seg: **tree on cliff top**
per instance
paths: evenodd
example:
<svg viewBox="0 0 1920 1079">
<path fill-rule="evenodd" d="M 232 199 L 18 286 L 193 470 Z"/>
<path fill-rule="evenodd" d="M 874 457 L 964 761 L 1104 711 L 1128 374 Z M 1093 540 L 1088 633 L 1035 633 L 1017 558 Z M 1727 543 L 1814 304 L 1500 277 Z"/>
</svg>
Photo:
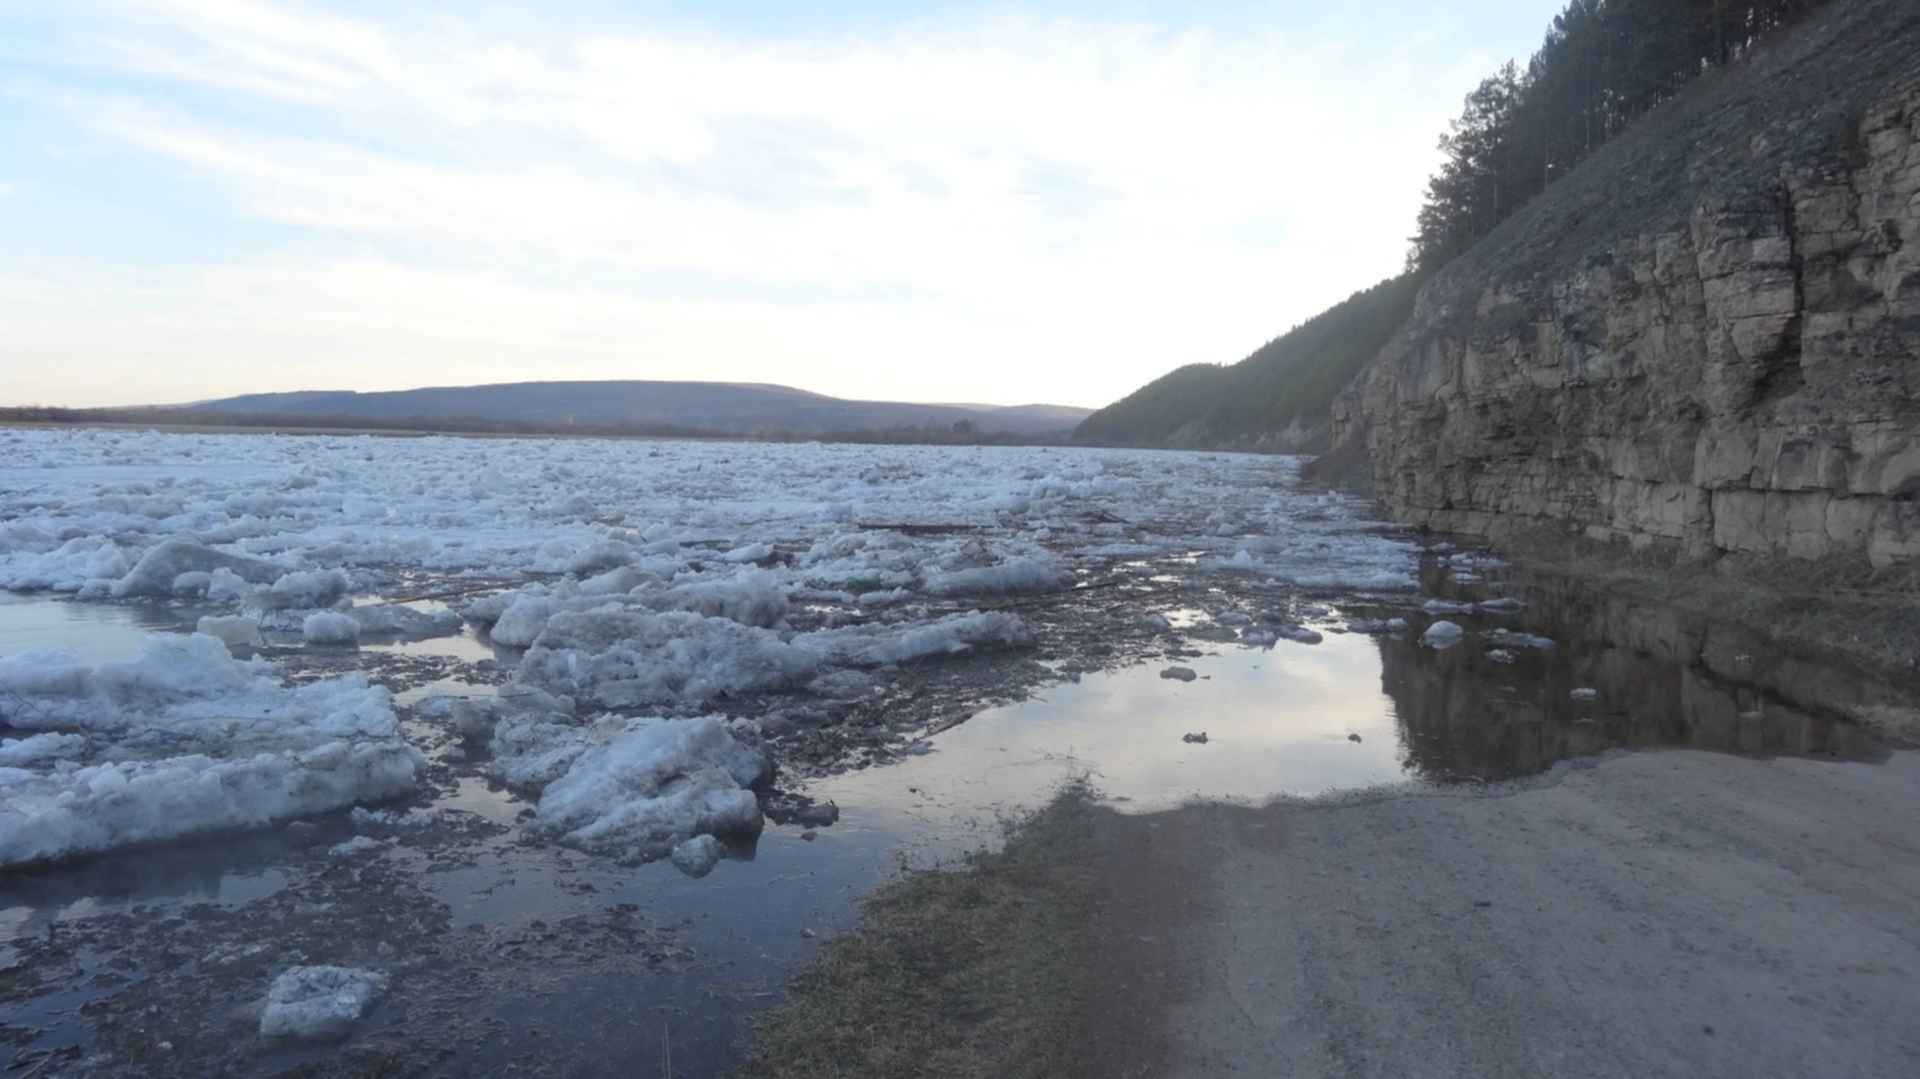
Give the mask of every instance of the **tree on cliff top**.
<svg viewBox="0 0 1920 1079">
<path fill-rule="evenodd" d="M 1826 0 L 1572 0 L 1554 20 L 1523 72 L 1510 62 L 1466 96 L 1462 113 L 1439 140 L 1445 160 L 1430 182 L 1408 258 L 1409 268 L 1433 269 L 1458 255 L 1599 146 L 1711 67 L 1734 62 L 1763 36 L 1821 5 Z"/>
</svg>

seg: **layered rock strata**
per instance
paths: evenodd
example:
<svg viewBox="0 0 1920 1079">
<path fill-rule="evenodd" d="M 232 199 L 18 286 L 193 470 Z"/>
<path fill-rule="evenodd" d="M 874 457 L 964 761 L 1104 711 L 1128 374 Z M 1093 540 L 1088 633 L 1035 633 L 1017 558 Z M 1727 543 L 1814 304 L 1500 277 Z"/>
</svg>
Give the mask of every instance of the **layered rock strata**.
<svg viewBox="0 0 1920 1079">
<path fill-rule="evenodd" d="M 1920 556 L 1920 5 L 1862 0 L 1843 4 L 1731 72 L 1715 74 L 1602 151 L 1427 284 L 1407 324 L 1333 408 L 1333 441 L 1366 439 L 1379 495 L 1397 516 L 1442 530 L 1489 535 L 1550 524 L 1597 539 L 1676 547 L 1689 553 L 1863 559 L 1882 567 Z"/>
</svg>

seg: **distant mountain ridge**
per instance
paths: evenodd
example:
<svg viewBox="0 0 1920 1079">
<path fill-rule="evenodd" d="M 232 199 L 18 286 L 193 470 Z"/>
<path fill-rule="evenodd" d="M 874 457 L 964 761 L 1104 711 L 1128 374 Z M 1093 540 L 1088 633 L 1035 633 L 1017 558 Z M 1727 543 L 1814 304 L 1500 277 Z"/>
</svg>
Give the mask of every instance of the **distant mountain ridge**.
<svg viewBox="0 0 1920 1079">
<path fill-rule="evenodd" d="M 471 421 L 564 428 L 661 427 L 729 435 L 799 434 L 809 435 L 916 428 L 951 428 L 964 422 L 980 432 L 1025 436 L 1063 435 L 1091 413 L 1091 409 L 1041 404 L 1010 406 L 924 404 L 844 399 L 773 384 L 648 380 L 544 381 L 386 391 L 301 391 L 244 395 L 177 406 L 181 412 L 272 417 L 324 417 L 346 421 Z"/>
</svg>

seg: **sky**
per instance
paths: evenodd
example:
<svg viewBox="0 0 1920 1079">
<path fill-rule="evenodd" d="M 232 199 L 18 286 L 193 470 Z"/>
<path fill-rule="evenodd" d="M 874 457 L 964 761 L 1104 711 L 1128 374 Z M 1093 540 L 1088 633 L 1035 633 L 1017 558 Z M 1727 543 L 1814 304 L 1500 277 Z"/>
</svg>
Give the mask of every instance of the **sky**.
<svg viewBox="0 0 1920 1079">
<path fill-rule="evenodd" d="M 1536 46 L 1558 0 L 1378 4 L 1087 2 L 953 4 L 736 2 L 283 3 L 266 0 L 66 0 L 0 7 L 0 404 L 99 405 L 176 402 L 287 389 L 383 389 L 544 379 L 640 378 L 772 382 L 861 399 L 1103 405 L 1182 363 L 1234 361 L 1316 312 L 1400 269 L 1440 132 L 1478 79 Z"/>
</svg>

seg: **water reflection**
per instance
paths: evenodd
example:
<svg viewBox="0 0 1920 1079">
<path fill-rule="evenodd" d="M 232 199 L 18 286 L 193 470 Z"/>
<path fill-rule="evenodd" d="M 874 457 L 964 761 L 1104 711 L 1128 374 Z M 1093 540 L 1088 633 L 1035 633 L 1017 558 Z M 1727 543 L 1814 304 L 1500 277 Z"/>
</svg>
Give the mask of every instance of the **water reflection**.
<svg viewBox="0 0 1920 1079">
<path fill-rule="evenodd" d="M 1491 589 L 1527 604 L 1515 615 L 1449 616 L 1477 631 L 1502 626 L 1553 638 L 1557 647 L 1543 651 L 1515 649 L 1513 663 L 1495 662 L 1477 636 L 1443 653 L 1398 640 L 1381 641 L 1382 684 L 1395 703 L 1411 774 L 1435 781 L 1494 780 L 1537 772 L 1560 760 L 1619 747 L 1685 747 L 1737 753 L 1810 755 L 1869 760 L 1884 756 L 1885 746 L 1854 719 L 1910 697 L 1911 689 L 1879 682 L 1836 662 L 1782 653 L 1748 630 L 1698 615 L 1600 593 L 1567 579 L 1509 573 L 1493 584 L 1455 585 L 1443 578 L 1430 582 L 1437 591 L 1463 599 L 1483 598 Z M 1576 688 L 1598 691 L 1590 701 L 1573 699 Z"/>
<path fill-rule="evenodd" d="M 0 591 L 0 657 L 35 650 L 66 649 L 88 662 L 121 661 L 137 657 L 148 634 L 156 632 L 179 632 L 191 630 L 195 616 L 161 603 L 111 604 L 81 602 L 42 594 L 22 594 Z"/>
<path fill-rule="evenodd" d="M 1408 780 L 1446 783 L 1500 780 L 1539 773 L 1557 762 L 1619 748 L 1681 747 L 1751 754 L 1790 754 L 1877 761 L 1887 753 L 1882 741 L 1854 720 L 1911 700 L 1911 687 L 1884 684 L 1818 658 L 1781 654 L 1751 632 L 1666 608 L 1622 600 L 1562 579 L 1518 577 L 1460 585 L 1441 575 L 1430 588 L 1463 601 L 1503 595 L 1523 601 L 1518 611 L 1446 614 L 1469 630 L 1461 646 L 1439 651 L 1417 643 L 1431 616 L 1401 608 L 1352 606 L 1324 624 L 1326 642 L 1314 647 L 1282 642 L 1269 652 L 1227 647 L 1221 654 L 1180 661 L 1201 676 L 1192 683 L 1159 678 L 1159 665 L 1091 675 L 1022 703 L 984 712 L 933 739 L 934 752 L 894 766 L 823 781 L 819 793 L 840 801 L 850 821 L 867 820 L 942 854 L 956 836 L 955 821 L 973 826 L 1039 803 L 1067 776 L 1086 775 L 1126 810 L 1151 811 L 1193 798 L 1260 801 Z M 1408 631 L 1380 638 L 1332 632 L 1340 619 L 1407 617 Z M 1491 653 L 1486 634 L 1495 628 L 1552 638 L 1554 647 Z M 1206 744 L 1186 744 L 1183 734 L 1203 731 Z"/>
<path fill-rule="evenodd" d="M 142 905 L 209 903 L 238 906 L 273 894 L 286 887 L 290 876 L 282 867 L 289 855 L 288 840 L 278 831 L 225 836 L 213 840 L 118 852 L 113 856 L 54 866 L 10 871 L 0 878 L 0 944 L 45 930 L 49 924 Z"/>
<path fill-rule="evenodd" d="M 1193 798 L 1258 801 L 1279 794 L 1310 795 L 1397 780 L 1402 773 L 1391 703 L 1380 689 L 1378 654 L 1371 639 L 1355 635 L 1335 636 L 1319 646 L 1282 645 L 1271 651 L 1238 649 L 1185 662 L 1201 676 L 1193 682 L 1162 679 L 1157 665 L 1087 676 L 1077 683 L 1050 687 L 1029 702 L 983 712 L 935 739 L 935 752 L 891 767 L 846 776 L 821 784 L 827 796 L 857 804 L 890 803 L 906 818 L 930 821 L 957 816 L 991 817 L 1038 801 L 1069 775 L 1087 774 L 1100 789 L 1138 811 L 1165 808 Z M 1182 735 L 1205 731 L 1206 744 L 1186 743 Z"/>
</svg>

